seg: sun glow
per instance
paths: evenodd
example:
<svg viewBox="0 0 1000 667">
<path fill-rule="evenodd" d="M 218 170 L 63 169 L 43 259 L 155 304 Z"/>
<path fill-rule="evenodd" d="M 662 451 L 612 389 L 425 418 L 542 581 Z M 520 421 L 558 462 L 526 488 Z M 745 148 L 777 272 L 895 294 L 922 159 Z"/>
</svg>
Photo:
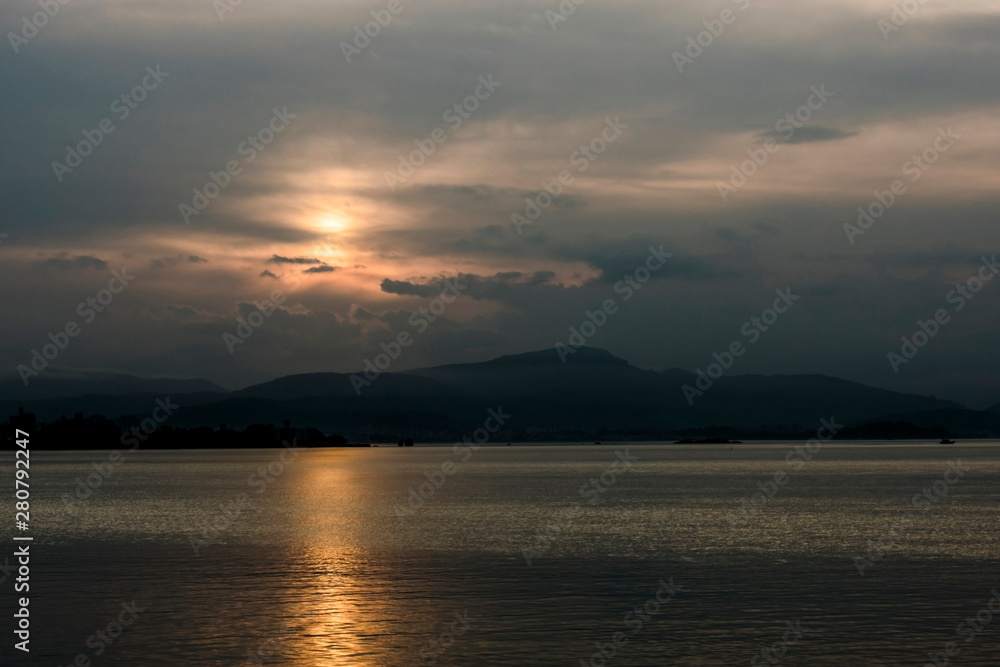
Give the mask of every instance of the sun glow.
<svg viewBox="0 0 1000 667">
<path fill-rule="evenodd" d="M 322 230 L 330 232 L 338 232 L 347 229 L 348 223 L 345 217 L 335 214 L 328 214 L 319 219 L 319 226 Z"/>
</svg>

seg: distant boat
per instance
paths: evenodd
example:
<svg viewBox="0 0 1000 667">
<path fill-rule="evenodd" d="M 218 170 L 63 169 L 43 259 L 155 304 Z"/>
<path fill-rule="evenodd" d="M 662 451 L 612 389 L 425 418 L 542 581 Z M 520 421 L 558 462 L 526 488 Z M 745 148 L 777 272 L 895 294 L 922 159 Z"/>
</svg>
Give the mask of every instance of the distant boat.
<svg viewBox="0 0 1000 667">
<path fill-rule="evenodd" d="M 955 444 L 955 442 L 956 441 L 945 438 L 940 441 L 939 444 Z"/>
</svg>

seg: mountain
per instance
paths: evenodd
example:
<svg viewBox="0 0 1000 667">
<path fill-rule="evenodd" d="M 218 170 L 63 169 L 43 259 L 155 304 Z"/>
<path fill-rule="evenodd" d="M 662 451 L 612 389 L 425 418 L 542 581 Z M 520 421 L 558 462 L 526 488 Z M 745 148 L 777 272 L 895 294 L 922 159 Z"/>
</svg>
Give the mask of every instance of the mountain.
<svg viewBox="0 0 1000 667">
<path fill-rule="evenodd" d="M 995 437 L 1000 436 L 1000 415 L 991 412 L 960 409 L 962 410 L 936 410 L 916 413 L 887 415 L 872 421 L 891 422 L 907 422 L 921 428 L 944 427 L 952 437 Z"/>
<path fill-rule="evenodd" d="M 0 399 L 21 400 L 32 400 L 82 396 L 89 394 L 116 396 L 143 393 L 162 395 L 207 392 L 224 394 L 228 391 L 205 379 L 144 378 L 131 375 L 97 371 L 76 371 L 70 372 L 50 369 L 31 379 L 26 387 L 20 379 L 0 380 Z"/>
<path fill-rule="evenodd" d="M 987 409 L 987 412 L 1000 415 L 1000 404 L 997 404 L 992 407 Z"/>
<path fill-rule="evenodd" d="M 682 385 L 696 386 L 697 377 L 692 373 L 676 369 L 660 372 L 640 369 L 606 351 L 582 347 L 562 361 L 552 349 L 500 357 L 486 362 L 457 364 L 382 374 L 357 395 L 348 375 L 319 373 L 289 376 L 236 392 L 233 396 L 283 400 L 308 398 L 329 400 L 328 411 L 357 411 L 370 415 L 385 409 L 439 414 L 458 423 L 476 425 L 487 408 L 503 406 L 520 428 L 550 432 L 601 429 L 670 432 L 713 425 L 755 429 L 767 426 L 787 430 L 807 430 L 826 416 L 848 424 L 864 423 L 888 414 L 908 414 L 965 409 L 957 403 L 884 390 L 821 375 L 731 376 L 719 378 L 689 405 Z"/>
<path fill-rule="evenodd" d="M 32 399 L 0 400 L 0 409 L 12 415 L 19 406 L 45 420 L 78 412 L 99 413 L 111 418 L 148 415 L 156 397 L 169 395 L 181 407 L 169 420 L 174 427 L 228 426 L 239 430 L 253 423 L 279 424 L 286 420 L 359 439 L 409 435 L 426 441 L 459 438 L 484 425 L 490 409 L 512 415 L 497 439 L 660 439 L 698 430 L 707 438 L 712 432 L 785 434 L 796 437 L 815 430 L 823 417 L 851 426 L 879 422 L 906 422 L 920 428 L 944 427 L 955 433 L 995 433 L 1000 417 L 991 413 L 971 411 L 956 403 L 923 396 L 893 392 L 822 375 L 726 375 L 707 384 L 708 379 L 680 369 L 643 370 L 601 349 L 581 348 L 563 360 L 553 349 L 503 356 L 491 360 L 369 375 L 363 386 L 354 386 L 362 374 L 311 373 L 286 376 L 229 393 L 203 380 L 150 380 L 126 376 L 52 377 L 47 384 L 39 383 Z M 76 387 L 86 390 L 72 399 L 64 393 Z M 685 393 L 685 385 L 697 388 L 700 394 Z"/>
<path fill-rule="evenodd" d="M 459 390 L 463 394 L 515 399 L 521 397 L 566 400 L 607 400 L 613 392 L 615 402 L 625 400 L 659 404 L 664 398 L 656 396 L 664 387 L 661 376 L 653 371 L 640 370 L 603 349 L 581 348 L 563 363 L 553 349 L 500 357 L 486 362 L 451 365 L 407 371 L 403 375 L 425 378 Z"/>
<path fill-rule="evenodd" d="M 874 421 L 888 414 L 907 413 L 921 413 L 939 410 L 963 410 L 964 406 L 950 401 L 874 388 L 857 383 L 822 375 L 740 375 L 719 378 L 704 395 L 695 399 L 694 404 L 702 420 L 747 427 L 791 422 L 804 426 L 816 423 L 822 417 L 834 416 L 840 423 L 851 424 Z"/>
<path fill-rule="evenodd" d="M 311 397 L 348 398 L 360 395 L 352 383 L 350 374 L 330 373 L 311 373 L 286 376 L 234 392 L 231 396 L 239 398 L 267 398 L 282 400 Z M 441 395 L 450 393 L 450 388 L 422 378 L 399 374 L 383 373 L 376 380 L 361 388 L 364 395 L 369 396 L 410 395 Z M 359 379 L 364 380 L 363 374 L 356 374 Z"/>
</svg>

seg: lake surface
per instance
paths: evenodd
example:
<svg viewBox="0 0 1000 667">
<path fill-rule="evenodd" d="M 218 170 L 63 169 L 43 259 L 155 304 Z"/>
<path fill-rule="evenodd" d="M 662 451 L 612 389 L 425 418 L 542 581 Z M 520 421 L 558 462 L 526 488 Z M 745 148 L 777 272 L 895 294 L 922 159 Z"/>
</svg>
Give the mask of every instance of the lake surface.
<svg viewBox="0 0 1000 667">
<path fill-rule="evenodd" d="M 84 502 L 68 506 L 63 497 L 108 457 L 102 452 L 36 452 L 32 457 L 31 657 L 12 650 L 12 581 L 2 582 L 0 664 L 70 665 L 80 653 L 93 665 L 739 665 L 923 665 L 955 641 L 949 665 L 1000 665 L 1000 613 L 985 612 L 994 589 L 1000 589 L 1000 442 L 945 445 L 920 444 L 828 444 L 796 469 L 795 443 L 703 446 L 633 444 L 484 447 L 476 451 L 439 447 L 303 450 L 279 466 L 281 450 L 129 452 Z M 1 476 L 6 498 L 12 486 L 12 456 L 4 456 Z M 740 513 L 761 483 L 753 511 Z M 766 484 L 782 471 L 782 485 Z M 752 663 L 769 646 L 775 653 Z M 966 470 L 948 466 L 959 459 Z"/>
</svg>

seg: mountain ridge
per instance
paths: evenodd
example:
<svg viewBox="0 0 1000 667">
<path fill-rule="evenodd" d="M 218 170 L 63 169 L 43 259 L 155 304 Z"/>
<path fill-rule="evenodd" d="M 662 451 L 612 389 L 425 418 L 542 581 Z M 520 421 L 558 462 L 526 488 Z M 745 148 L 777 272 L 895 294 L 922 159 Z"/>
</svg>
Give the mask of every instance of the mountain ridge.
<svg viewBox="0 0 1000 667">
<path fill-rule="evenodd" d="M 510 423 L 527 433 L 575 433 L 585 440 L 592 433 L 671 434 L 693 429 L 730 428 L 778 433 L 806 432 L 825 417 L 851 426 L 874 421 L 910 421 L 921 426 L 963 426 L 978 432 L 1000 432 L 1000 422 L 993 413 L 968 410 L 959 403 L 878 388 L 822 374 L 723 375 L 706 386 L 706 379 L 682 369 L 643 370 L 603 349 L 583 347 L 564 361 L 551 349 L 497 357 L 481 362 L 461 363 L 376 374 L 315 372 L 287 375 L 235 391 L 168 392 L 181 407 L 171 420 L 178 425 L 243 427 L 253 423 L 290 421 L 353 434 L 382 427 L 388 430 L 404 428 L 408 420 L 430 430 L 472 428 L 481 425 L 486 410 L 501 407 L 514 416 Z M 141 414 L 151 408 L 152 392 L 119 393 L 43 399 L 0 400 L 0 408 L 11 414 L 22 406 L 45 419 L 90 409 L 112 417 Z M 158 387 L 204 387 L 203 381 L 194 380 L 187 384 L 167 384 Z M 684 385 L 700 387 L 697 396 L 685 392 Z"/>
</svg>

